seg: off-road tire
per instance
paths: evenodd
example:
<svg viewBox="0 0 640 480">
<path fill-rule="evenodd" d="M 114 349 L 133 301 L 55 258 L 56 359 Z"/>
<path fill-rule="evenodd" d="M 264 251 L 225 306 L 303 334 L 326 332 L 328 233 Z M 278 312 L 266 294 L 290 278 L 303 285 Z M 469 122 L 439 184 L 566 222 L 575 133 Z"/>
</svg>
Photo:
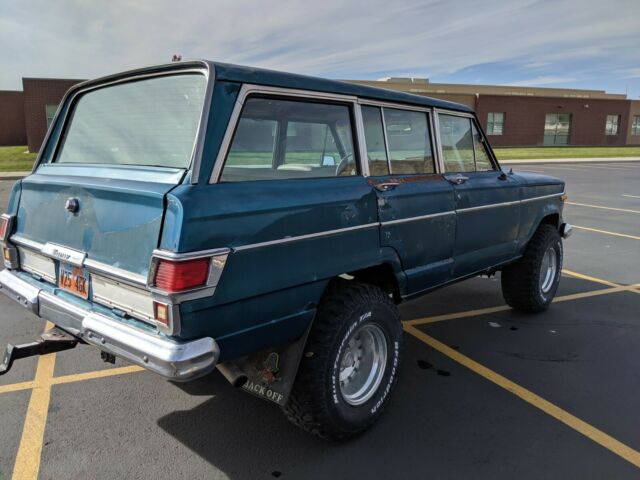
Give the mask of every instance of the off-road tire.
<svg viewBox="0 0 640 480">
<path fill-rule="evenodd" d="M 521 259 L 503 269 L 501 277 L 501 281 L 503 296 L 507 304 L 516 310 L 535 313 L 543 311 L 548 308 L 556 293 L 558 286 L 562 267 L 563 255 L 562 240 L 557 229 L 553 226 L 548 224 L 541 224 L 526 247 L 524 255 Z M 551 288 L 545 293 L 542 289 L 540 283 L 541 269 L 545 253 L 553 246 L 556 259 L 556 271 Z"/>
<path fill-rule="evenodd" d="M 378 287 L 356 281 L 339 280 L 333 283 L 323 297 L 310 332 L 295 382 L 288 400 L 283 409 L 289 420 L 306 431 L 321 437 L 336 440 L 344 440 L 367 429 L 378 419 L 389 400 L 390 394 L 397 381 L 400 362 L 402 335 L 402 327 L 396 306 L 386 293 Z M 359 406 L 349 405 L 342 394 L 339 381 L 340 360 L 344 349 L 352 335 L 367 324 L 372 324 L 383 332 L 386 340 L 386 362 L 381 381 L 371 397 Z"/>
</svg>

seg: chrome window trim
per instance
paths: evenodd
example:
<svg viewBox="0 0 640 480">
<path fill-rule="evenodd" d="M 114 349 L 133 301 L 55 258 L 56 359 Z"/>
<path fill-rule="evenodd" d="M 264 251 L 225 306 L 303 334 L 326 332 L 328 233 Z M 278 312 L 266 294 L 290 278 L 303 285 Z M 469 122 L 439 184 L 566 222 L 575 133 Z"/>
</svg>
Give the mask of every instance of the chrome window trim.
<svg viewBox="0 0 640 480">
<path fill-rule="evenodd" d="M 357 113 L 355 107 L 357 101 L 357 97 L 346 95 L 328 93 L 309 90 L 274 87 L 252 84 L 243 84 L 236 100 L 235 105 L 226 128 L 209 180 L 209 184 L 214 184 L 219 183 L 226 158 L 245 102 L 250 95 L 261 94 L 265 94 L 270 96 L 291 97 L 315 100 L 327 100 L 349 104 L 354 112 L 352 128 L 353 134 L 357 132 L 353 127 L 357 127 Z M 353 140 L 357 140 L 360 137 L 356 134 Z M 364 171 L 361 164 L 361 171 Z M 362 159 L 360 161 L 362 165 Z"/>
<path fill-rule="evenodd" d="M 45 150 L 44 146 L 48 145 L 52 132 L 61 120 L 60 135 L 57 139 L 52 151 L 49 163 L 55 163 L 54 160 L 58 153 L 68 124 L 73 103 L 79 95 L 98 89 L 114 85 L 142 80 L 155 77 L 178 75 L 189 73 L 196 73 L 204 75 L 206 83 L 204 102 L 202 107 L 190 160 L 188 165 L 180 170 L 192 170 L 191 183 L 197 183 L 197 178 L 200 168 L 200 162 L 198 156 L 202 154 L 211 102 L 215 72 L 214 67 L 205 62 L 199 67 L 172 68 L 162 71 L 136 74 L 105 82 L 81 86 L 74 90 L 73 87 L 66 93 L 61 101 L 59 106 L 67 106 L 67 109 L 58 108 L 46 134 L 39 153 L 32 169 L 33 174 L 41 164 L 43 154 Z M 61 113 L 65 110 L 64 117 Z"/>
<path fill-rule="evenodd" d="M 370 170 L 368 158 L 368 153 L 366 144 L 366 140 L 364 132 L 364 124 L 360 102 L 356 102 L 354 106 L 356 134 L 358 142 L 358 146 L 360 161 L 360 168 L 361 174 L 365 177 L 370 177 Z"/>
<path fill-rule="evenodd" d="M 388 225 L 392 225 L 410 222 L 429 219 L 450 215 L 454 215 L 457 211 L 453 210 L 452 211 L 448 211 L 411 217 L 381 222 L 380 225 L 383 227 Z"/>
<path fill-rule="evenodd" d="M 382 107 L 378 107 L 379 109 L 382 124 L 383 132 L 383 136 L 385 144 L 385 149 L 387 158 L 388 170 L 388 176 L 392 175 L 391 161 L 390 154 L 388 138 L 384 108 Z"/>
<path fill-rule="evenodd" d="M 346 232 L 366 229 L 380 226 L 378 221 L 371 223 L 337 229 L 324 231 L 308 234 L 290 237 L 286 237 L 279 239 L 244 245 L 232 248 L 234 252 L 242 251 L 269 246 L 284 244 L 308 239 L 324 237 Z"/>
<path fill-rule="evenodd" d="M 475 114 L 468 112 L 461 112 L 439 108 L 434 108 L 434 124 L 436 124 L 436 129 L 438 141 L 438 154 L 440 158 L 442 174 L 449 173 L 470 173 L 497 172 L 502 171 L 493 151 L 491 148 L 487 148 L 488 157 L 493 167 L 493 170 L 475 170 L 472 172 L 462 172 L 448 171 L 447 172 L 441 143 L 440 114 L 469 118 L 471 122 L 478 132 L 482 137 L 485 146 L 489 146 L 488 140 L 480 125 Z M 476 164 L 475 142 L 472 141 L 472 145 L 474 154 L 474 167 Z"/>
</svg>

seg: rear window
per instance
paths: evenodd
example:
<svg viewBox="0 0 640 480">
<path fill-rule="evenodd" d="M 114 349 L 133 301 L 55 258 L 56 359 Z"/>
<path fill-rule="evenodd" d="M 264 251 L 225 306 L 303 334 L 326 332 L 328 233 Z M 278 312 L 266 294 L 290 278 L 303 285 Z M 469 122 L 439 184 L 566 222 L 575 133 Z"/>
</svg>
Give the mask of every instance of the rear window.
<svg viewBox="0 0 640 480">
<path fill-rule="evenodd" d="M 74 105 L 70 121 L 63 138 L 62 144 L 54 161 L 61 163 L 113 164 L 187 168 L 190 163 L 204 101 L 206 82 L 205 75 L 197 74 L 179 74 L 136 81 L 105 87 L 82 94 Z"/>
</svg>

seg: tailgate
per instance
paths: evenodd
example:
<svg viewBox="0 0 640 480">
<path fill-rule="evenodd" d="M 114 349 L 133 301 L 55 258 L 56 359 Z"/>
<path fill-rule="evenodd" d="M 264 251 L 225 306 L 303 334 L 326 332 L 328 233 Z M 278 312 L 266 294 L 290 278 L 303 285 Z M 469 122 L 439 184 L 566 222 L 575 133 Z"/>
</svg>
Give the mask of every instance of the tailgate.
<svg viewBox="0 0 640 480">
<path fill-rule="evenodd" d="M 42 244 L 52 243 L 87 253 L 87 258 L 146 277 L 152 252 L 158 245 L 164 209 L 164 195 L 182 180 L 185 169 L 159 168 L 49 164 L 40 166 L 36 173 L 24 179 L 17 217 L 17 226 L 14 237 Z M 68 201 L 77 202 L 77 212 L 70 211 L 67 207 Z"/>
</svg>

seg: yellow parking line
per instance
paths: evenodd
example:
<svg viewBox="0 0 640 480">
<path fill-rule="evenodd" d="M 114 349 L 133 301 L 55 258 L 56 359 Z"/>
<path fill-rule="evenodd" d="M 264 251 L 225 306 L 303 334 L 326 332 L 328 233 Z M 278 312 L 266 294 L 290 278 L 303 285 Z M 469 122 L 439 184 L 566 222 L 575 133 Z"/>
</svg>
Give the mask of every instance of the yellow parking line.
<svg viewBox="0 0 640 480">
<path fill-rule="evenodd" d="M 573 277 L 605 285 L 612 287 L 622 287 L 619 284 L 606 280 L 584 274 L 576 272 L 563 268 L 562 273 Z"/>
<path fill-rule="evenodd" d="M 44 434 L 48 413 L 50 399 L 51 385 L 50 381 L 53 376 L 55 365 L 56 353 L 39 356 L 34 382 L 25 421 L 12 476 L 13 480 L 34 479 L 38 477 Z M 53 327 L 53 323 L 46 321 L 45 331 Z"/>
<path fill-rule="evenodd" d="M 512 308 L 504 304 L 500 306 L 465 311 L 448 314 L 439 315 L 416 319 L 412 320 L 404 321 L 402 325 L 409 326 L 413 326 L 422 325 L 444 321 L 465 318 L 510 310 Z M 611 288 L 585 292 L 556 297 L 553 302 L 556 303 L 603 295 L 625 291 L 630 291 L 636 287 L 632 286 L 628 287 L 622 286 L 615 286 Z"/>
<path fill-rule="evenodd" d="M 17 383 L 5 385 L 0 386 L 0 394 L 7 393 L 24 390 L 32 389 L 35 382 L 29 381 L 27 382 Z"/>
<path fill-rule="evenodd" d="M 611 207 L 596 205 L 588 204 L 573 202 L 568 202 L 564 202 L 569 205 L 586 207 L 599 209 L 603 209 L 613 211 L 618 211 L 622 212 L 640 214 L 640 210 L 636 210 L 619 208 Z"/>
<path fill-rule="evenodd" d="M 611 436 L 584 421 L 545 399 L 492 370 L 482 365 L 412 326 L 405 325 L 404 329 L 413 336 L 451 359 L 513 394 L 559 421 L 634 465 L 640 469 L 640 453 Z"/>
<path fill-rule="evenodd" d="M 626 194 L 622 194 L 623 197 L 633 198 L 638 199 L 640 199 L 640 196 Z"/>
<path fill-rule="evenodd" d="M 573 229 L 574 228 L 581 230 L 589 231 L 608 235 L 620 237 L 627 238 L 635 240 L 640 240 L 640 236 L 636 236 L 628 234 L 625 234 L 614 232 L 588 227 L 584 227 L 575 225 L 573 225 Z"/>
<path fill-rule="evenodd" d="M 55 377 L 51 380 L 52 384 L 56 385 L 76 382 L 119 375 L 127 374 L 144 371 L 144 368 L 133 365 L 132 366 L 128 366 L 88 372 L 84 373 Z"/>
</svg>

